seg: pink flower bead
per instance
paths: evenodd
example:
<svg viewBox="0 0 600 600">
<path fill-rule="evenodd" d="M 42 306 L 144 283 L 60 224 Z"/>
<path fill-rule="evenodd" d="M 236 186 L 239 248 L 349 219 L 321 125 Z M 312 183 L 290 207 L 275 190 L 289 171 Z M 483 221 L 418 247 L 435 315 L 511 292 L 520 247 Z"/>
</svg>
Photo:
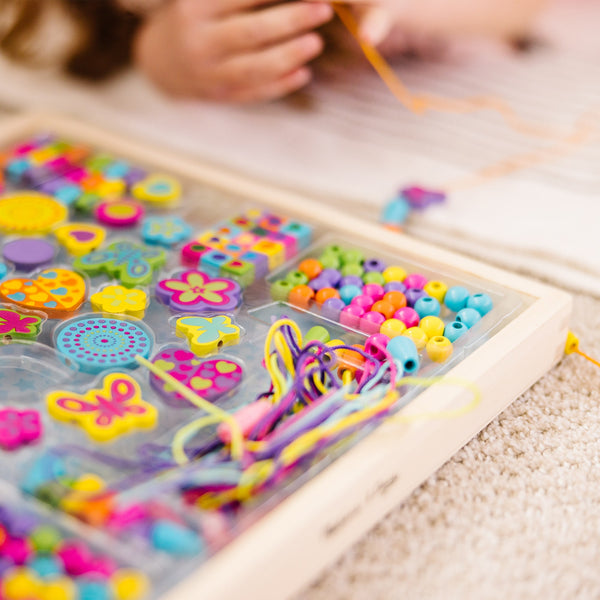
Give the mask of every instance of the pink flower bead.
<svg viewBox="0 0 600 600">
<path fill-rule="evenodd" d="M 428 281 L 424 275 L 417 273 L 407 275 L 403 282 L 407 289 L 409 288 L 413 288 L 422 290 Z"/>
<path fill-rule="evenodd" d="M 379 284 L 375 283 L 371 283 L 364 285 L 362 291 L 363 295 L 367 295 L 374 299 L 374 302 L 382 299 L 385 293 L 383 286 Z"/>
<path fill-rule="evenodd" d="M 400 320 L 406 325 L 407 329 L 409 328 L 418 326 L 420 319 L 418 313 L 412 308 L 408 307 L 404 307 L 397 310 L 394 314 L 394 318 Z"/>
<path fill-rule="evenodd" d="M 375 300 L 370 296 L 364 294 L 354 297 L 350 303 L 362 307 L 365 311 L 369 311 L 375 302 Z"/>
<path fill-rule="evenodd" d="M 383 360 L 386 355 L 381 351 L 381 347 L 386 348 L 389 342 L 390 338 L 385 335 L 380 333 L 376 333 L 367 338 L 365 345 L 365 351 L 376 359 L 379 360 Z"/>
<path fill-rule="evenodd" d="M 359 329 L 364 332 L 372 335 L 378 333 L 382 324 L 386 320 L 384 315 L 378 312 L 372 311 L 367 313 L 360 319 L 359 324 Z"/>
<path fill-rule="evenodd" d="M 358 328 L 359 322 L 361 317 L 365 314 L 365 310 L 360 306 L 355 304 L 351 304 L 342 309 L 340 316 L 340 324 L 345 326 L 354 328 Z"/>
</svg>

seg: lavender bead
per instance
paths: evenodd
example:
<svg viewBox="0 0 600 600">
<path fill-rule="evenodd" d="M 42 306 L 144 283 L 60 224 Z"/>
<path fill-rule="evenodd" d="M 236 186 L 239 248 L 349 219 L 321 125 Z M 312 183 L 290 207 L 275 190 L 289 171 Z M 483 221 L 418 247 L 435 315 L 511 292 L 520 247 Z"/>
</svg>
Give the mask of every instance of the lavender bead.
<svg viewBox="0 0 600 600">
<path fill-rule="evenodd" d="M 323 277 L 320 275 L 311 281 L 310 281 L 308 285 L 312 289 L 316 292 L 324 288 L 332 287 L 328 279 Z"/>
<path fill-rule="evenodd" d="M 342 278 L 339 283 L 339 288 L 343 287 L 347 285 L 353 285 L 362 288 L 363 284 L 362 278 L 358 276 L 354 275 L 347 275 Z"/>
<path fill-rule="evenodd" d="M 405 294 L 408 306 L 413 307 L 416 302 L 422 297 L 427 296 L 426 292 L 420 289 L 413 288 L 409 288 L 404 292 Z"/>
<path fill-rule="evenodd" d="M 366 272 L 382 272 L 386 269 L 386 264 L 382 261 L 377 259 L 369 259 L 364 262 L 363 267 Z"/>
<path fill-rule="evenodd" d="M 324 280 L 329 282 L 329 285 L 325 287 L 332 287 L 334 288 L 338 286 L 340 282 L 342 277 L 339 271 L 331 268 L 327 268 L 322 271 L 318 277 Z"/>
<path fill-rule="evenodd" d="M 38 520 L 31 514 L 24 512 L 20 512 L 18 513 L 14 513 L 7 525 L 7 528 L 13 537 L 26 537 L 36 526 L 38 524 Z"/>
<path fill-rule="evenodd" d="M 340 311 L 346 306 L 344 302 L 339 298 L 330 298 L 323 303 L 321 310 L 321 315 L 324 317 L 333 321 L 339 321 Z"/>
<path fill-rule="evenodd" d="M 405 292 L 407 288 L 406 287 L 402 282 L 398 281 L 393 281 L 386 283 L 384 286 L 384 292 L 386 293 L 392 291 L 398 291 L 403 293 Z"/>
</svg>

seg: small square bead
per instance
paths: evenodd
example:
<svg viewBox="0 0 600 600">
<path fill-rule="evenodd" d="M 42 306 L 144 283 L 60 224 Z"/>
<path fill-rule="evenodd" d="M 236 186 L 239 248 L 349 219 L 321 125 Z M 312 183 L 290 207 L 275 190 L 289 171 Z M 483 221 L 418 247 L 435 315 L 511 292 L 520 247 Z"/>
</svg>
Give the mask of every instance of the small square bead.
<svg viewBox="0 0 600 600">
<path fill-rule="evenodd" d="M 202 255 L 210 250 L 207 246 L 198 242 L 192 241 L 185 245 L 181 250 L 181 261 L 183 265 L 194 267 L 198 267 Z"/>
<path fill-rule="evenodd" d="M 221 269 L 222 276 L 232 279 L 238 282 L 242 287 L 246 287 L 252 284 L 255 278 L 255 267 L 253 263 L 236 259 L 224 264 Z"/>
<path fill-rule="evenodd" d="M 279 216 L 271 213 L 265 212 L 258 222 L 259 227 L 273 231 L 278 231 L 283 224 L 285 224 L 286 221 L 287 220 Z"/>
<path fill-rule="evenodd" d="M 247 250 L 248 250 L 262 239 L 250 232 L 246 231 L 232 239 L 232 242 Z"/>
<path fill-rule="evenodd" d="M 236 258 L 244 251 L 244 248 L 243 248 L 237 244 L 233 243 L 229 243 L 224 246 L 223 251 L 231 256 L 231 257 Z"/>
<path fill-rule="evenodd" d="M 196 238 L 196 241 L 207 245 L 212 248 L 222 250 L 229 240 L 228 240 L 222 236 L 219 236 L 216 232 L 212 230 L 208 230 Z"/>
<path fill-rule="evenodd" d="M 231 261 L 231 257 L 219 250 L 210 250 L 202 254 L 199 265 L 201 270 L 213 278 L 219 277 L 221 271 L 221 267 L 228 262 Z"/>
<path fill-rule="evenodd" d="M 265 277 L 269 271 L 269 264 L 267 256 L 263 254 L 251 250 L 246 252 L 239 257 L 239 260 L 249 262 L 254 265 L 255 273 L 255 278 L 257 279 Z"/>
<path fill-rule="evenodd" d="M 67 184 L 62 186 L 53 193 L 54 197 L 64 204 L 69 206 L 78 200 L 82 194 L 82 190 L 79 186 L 72 184 Z"/>
<path fill-rule="evenodd" d="M 290 259 L 297 255 L 298 249 L 298 244 L 296 239 L 292 236 L 284 234 L 280 232 L 275 232 L 275 231 L 268 234 L 267 239 L 281 243 L 285 249 L 285 259 Z"/>
<path fill-rule="evenodd" d="M 283 264 L 285 260 L 285 247 L 280 243 L 266 239 L 260 241 L 252 247 L 253 251 L 261 253 L 268 257 L 269 270 L 272 270 Z"/>
<path fill-rule="evenodd" d="M 310 244 L 312 240 L 312 227 L 306 224 L 295 222 L 289 222 L 279 229 L 282 234 L 289 235 L 296 238 L 298 249 L 301 250 L 307 248 Z"/>
<path fill-rule="evenodd" d="M 231 241 L 237 236 L 242 233 L 242 229 L 230 223 L 222 223 L 218 225 L 215 231 L 217 235 Z"/>
</svg>

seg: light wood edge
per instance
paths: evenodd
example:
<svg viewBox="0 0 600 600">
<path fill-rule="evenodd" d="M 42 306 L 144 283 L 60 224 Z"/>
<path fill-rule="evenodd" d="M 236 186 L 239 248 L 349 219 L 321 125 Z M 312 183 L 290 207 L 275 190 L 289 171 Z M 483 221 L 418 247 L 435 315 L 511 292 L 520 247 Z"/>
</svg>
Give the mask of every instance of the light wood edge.
<svg viewBox="0 0 600 600">
<path fill-rule="evenodd" d="M 4 139 L 45 128 L 92 143 L 148 163 L 161 165 L 161 169 L 194 179 L 280 209 L 298 218 L 321 224 L 377 245 L 381 249 L 429 260 L 530 296 L 534 299 L 532 305 L 472 354 L 456 366 L 448 375 L 467 379 L 480 385 L 485 400 L 475 410 L 455 420 L 417 422 L 409 426 L 396 422 L 386 423 L 295 492 L 192 575 L 163 596 L 165 600 L 191 600 L 207 594 L 214 600 L 239 596 L 278 600 L 288 596 L 308 581 L 394 506 L 561 358 L 571 307 L 571 296 L 549 286 L 392 232 L 319 205 L 303 196 L 277 189 L 215 167 L 200 164 L 190 159 L 154 149 L 68 117 L 38 113 L 15 117 L 0 123 L 0 137 Z M 402 414 L 428 412 L 433 405 L 442 409 L 459 406 L 466 401 L 467 395 L 463 389 L 435 387 L 424 391 Z M 328 536 L 323 533 L 345 514 L 348 519 Z M 402 460 L 417 455 L 418 459 Z"/>
</svg>

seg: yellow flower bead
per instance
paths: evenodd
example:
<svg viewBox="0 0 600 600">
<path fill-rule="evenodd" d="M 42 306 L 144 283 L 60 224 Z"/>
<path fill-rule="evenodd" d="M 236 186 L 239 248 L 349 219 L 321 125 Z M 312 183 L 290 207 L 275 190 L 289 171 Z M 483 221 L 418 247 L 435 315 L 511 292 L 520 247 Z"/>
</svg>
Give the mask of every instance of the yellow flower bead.
<svg viewBox="0 0 600 600">
<path fill-rule="evenodd" d="M 390 266 L 385 269 L 382 274 L 386 283 L 397 281 L 402 282 L 407 275 L 406 270 L 399 266 Z"/>
<path fill-rule="evenodd" d="M 453 346 L 449 339 L 443 336 L 435 336 L 429 340 L 426 346 L 426 351 L 429 357 L 432 361 L 441 363 L 446 361 L 452 354 L 453 350 Z"/>
<path fill-rule="evenodd" d="M 424 330 L 419 327 L 411 327 L 406 330 L 402 335 L 410 338 L 414 343 L 416 347 L 419 352 L 425 348 L 427 344 L 428 340 L 427 335 Z"/>
<path fill-rule="evenodd" d="M 437 299 L 441 304 L 443 304 L 445 296 L 448 286 L 440 281 L 429 281 L 423 288 L 426 293 L 430 296 Z"/>
<path fill-rule="evenodd" d="M 431 315 L 430 316 L 423 317 L 419 323 L 419 327 L 424 330 L 426 334 L 428 339 L 438 336 L 443 336 L 445 325 L 441 318 Z"/>
<path fill-rule="evenodd" d="M 388 319 L 381 325 L 380 329 L 380 333 L 390 338 L 398 336 L 404 333 L 407 329 L 405 323 L 397 319 Z"/>
</svg>

